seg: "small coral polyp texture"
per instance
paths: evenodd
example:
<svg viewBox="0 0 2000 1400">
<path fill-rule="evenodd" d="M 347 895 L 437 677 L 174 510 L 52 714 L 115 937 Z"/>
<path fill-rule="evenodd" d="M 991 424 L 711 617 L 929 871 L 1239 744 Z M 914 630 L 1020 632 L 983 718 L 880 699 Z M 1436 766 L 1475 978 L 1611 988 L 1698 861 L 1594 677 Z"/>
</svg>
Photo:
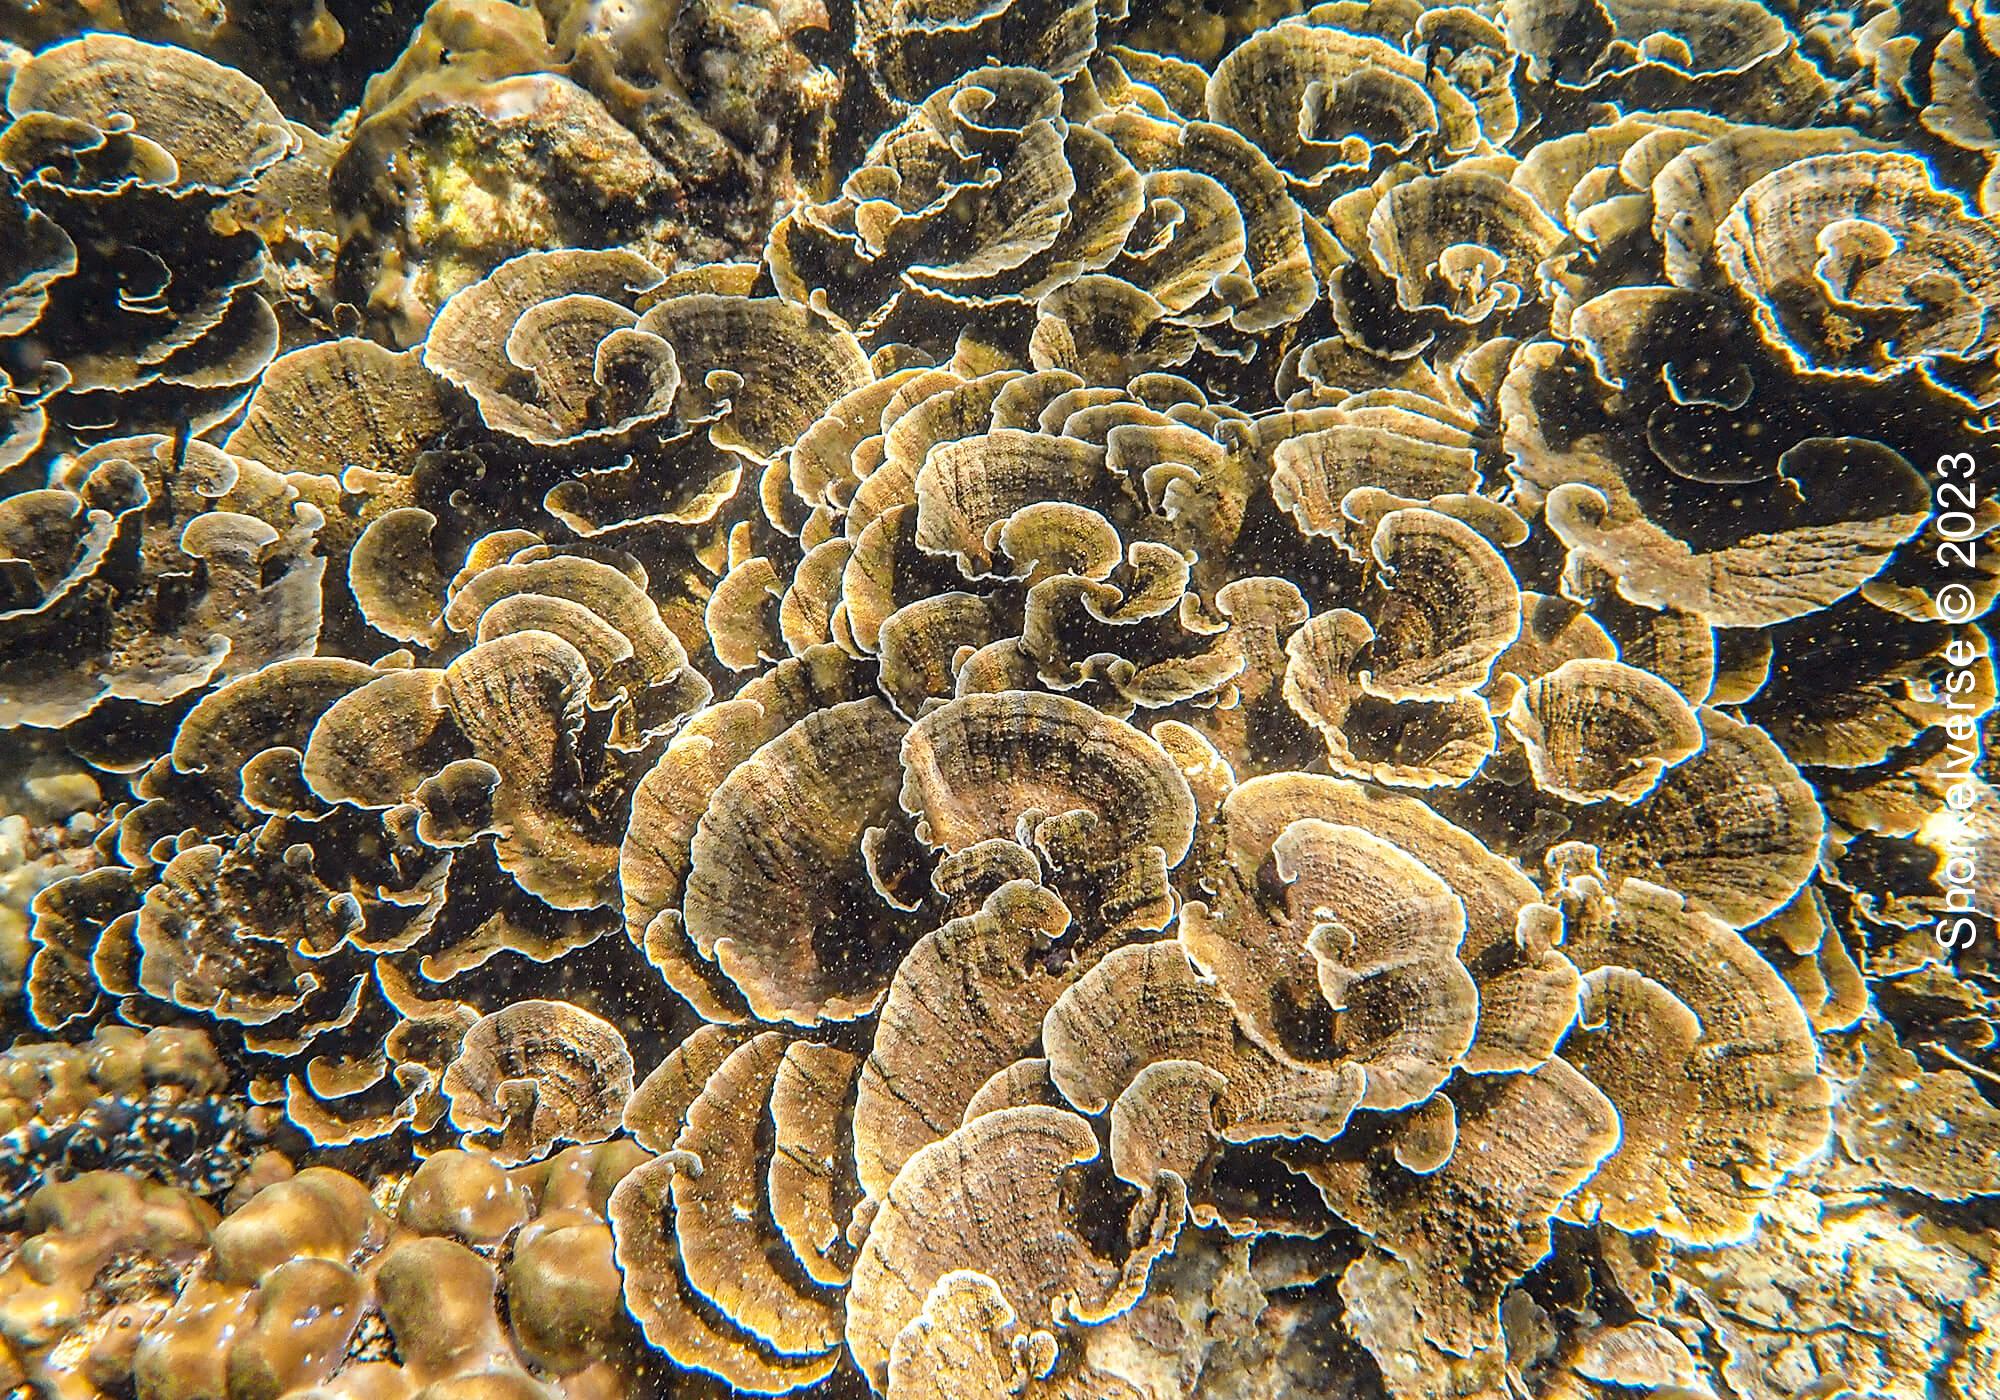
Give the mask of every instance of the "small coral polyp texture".
<svg viewBox="0 0 2000 1400">
<path fill-rule="evenodd" d="M 2000 1398 L 2000 966 L 1993 958 L 2000 824 L 1987 752 L 2000 512 L 1976 495 L 1953 517 L 1964 606 L 1936 609 L 1935 464 L 2000 471 L 2000 19 L 1987 1 L 1836 9 L 1732 0 L 1137 4 L 1116 0 L 446 0 L 0 4 L 0 729 L 11 937 L 0 966 L 0 1386 L 53 1400 L 571 1400 L 739 1394 L 913 1400 Z M 1971 896 L 1981 937 L 1941 947 L 1931 928 Z"/>
</svg>

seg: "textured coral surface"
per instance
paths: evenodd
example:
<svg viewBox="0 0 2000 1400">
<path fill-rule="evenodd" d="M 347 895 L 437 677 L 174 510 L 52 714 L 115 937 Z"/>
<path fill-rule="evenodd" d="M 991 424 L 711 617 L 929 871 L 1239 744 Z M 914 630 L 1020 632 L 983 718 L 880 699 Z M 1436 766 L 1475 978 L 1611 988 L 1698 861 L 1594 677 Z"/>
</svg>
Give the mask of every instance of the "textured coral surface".
<svg viewBox="0 0 2000 1400">
<path fill-rule="evenodd" d="M 0 1353 L 0 1391 L 52 1400 L 570 1400 L 729 1395 L 1026 1400 L 2000 1400 L 2000 808 L 1991 760 L 2000 420 L 2000 13 L 1984 0 L 1809 7 L 1763 0 L 1208 0 L 0 0 Z"/>
</svg>

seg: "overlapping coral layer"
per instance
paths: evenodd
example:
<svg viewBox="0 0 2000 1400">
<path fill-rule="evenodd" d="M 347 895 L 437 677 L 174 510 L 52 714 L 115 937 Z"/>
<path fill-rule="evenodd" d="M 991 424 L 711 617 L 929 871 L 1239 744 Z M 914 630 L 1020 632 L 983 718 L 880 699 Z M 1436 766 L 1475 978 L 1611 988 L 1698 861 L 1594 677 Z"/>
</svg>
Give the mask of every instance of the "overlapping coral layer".
<svg viewBox="0 0 2000 1400">
<path fill-rule="evenodd" d="M 0 937 L 0 1384 L 60 1400 L 516 1400 L 746 1394 L 1095 1400 L 1305 1396 L 1778 1399 L 2000 1397 L 2000 975 L 1993 960 L 2000 826 L 1984 739 L 1998 688 L 1984 616 L 2000 587 L 1981 472 L 2000 480 L 2000 17 L 1982 1 L 1806 9 L 1742 0 L 1125 4 L 1117 0 L 466 0 L 0 4 L 0 759 L 8 769 Z"/>
</svg>

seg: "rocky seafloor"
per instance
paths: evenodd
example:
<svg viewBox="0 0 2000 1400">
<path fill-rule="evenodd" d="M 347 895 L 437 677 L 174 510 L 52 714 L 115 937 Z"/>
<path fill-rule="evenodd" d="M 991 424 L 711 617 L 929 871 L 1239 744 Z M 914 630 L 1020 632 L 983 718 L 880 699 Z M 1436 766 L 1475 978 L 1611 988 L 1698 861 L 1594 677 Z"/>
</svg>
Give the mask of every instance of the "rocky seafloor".
<svg viewBox="0 0 2000 1400">
<path fill-rule="evenodd" d="M 1334 0 L 55 0 L 0 0 L 0 1186 L 0 1393 L 47 1400 L 602 1400 L 742 1394 L 910 1400 L 1996 1400 L 2000 1395 L 2000 806 L 1991 787 L 2000 459 L 2000 10 L 1989 0 L 1797 5 L 1775 0 Z"/>
</svg>

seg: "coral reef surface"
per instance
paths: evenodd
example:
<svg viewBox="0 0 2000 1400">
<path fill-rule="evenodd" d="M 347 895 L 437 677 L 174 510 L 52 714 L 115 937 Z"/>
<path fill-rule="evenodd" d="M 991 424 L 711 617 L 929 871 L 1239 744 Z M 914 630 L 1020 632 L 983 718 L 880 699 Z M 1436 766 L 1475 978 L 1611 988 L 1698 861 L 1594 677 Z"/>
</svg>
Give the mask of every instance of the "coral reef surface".
<svg viewBox="0 0 2000 1400">
<path fill-rule="evenodd" d="M 912 1400 L 2000 1400 L 2000 838 L 1991 608 L 2000 589 L 2000 15 L 1989 2 L 1165 0 L 0 0 L 0 1327 L 0 1389 L 49 1400 L 596 1400 L 743 1395 Z"/>
</svg>

